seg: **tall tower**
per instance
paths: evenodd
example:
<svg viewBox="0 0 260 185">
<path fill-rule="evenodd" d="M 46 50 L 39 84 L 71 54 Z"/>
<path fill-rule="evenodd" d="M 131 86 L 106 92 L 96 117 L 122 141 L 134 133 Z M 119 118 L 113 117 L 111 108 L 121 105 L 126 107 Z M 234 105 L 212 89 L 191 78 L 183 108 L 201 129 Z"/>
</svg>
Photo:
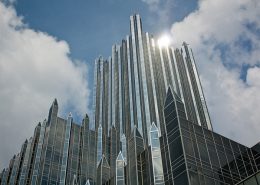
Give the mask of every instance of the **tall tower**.
<svg viewBox="0 0 260 185">
<path fill-rule="evenodd" d="M 180 49 L 158 44 L 152 36 L 142 31 L 142 23 L 139 15 L 132 15 L 130 19 L 130 33 L 121 43 L 112 46 L 112 55 L 107 60 L 100 56 L 95 62 L 94 109 L 93 121 L 90 121 L 87 113 L 81 125 L 74 122 L 71 114 L 65 119 L 58 117 L 58 103 L 55 98 L 49 111 L 48 119 L 37 125 L 33 137 L 25 141 L 20 152 L 11 159 L 9 167 L 0 172 L 0 185 L 10 184 L 40 185 L 55 184 L 102 185 L 106 184 L 115 185 L 157 185 L 180 184 L 184 185 L 205 184 L 241 184 L 241 180 L 256 181 L 260 173 L 260 143 L 253 147 L 249 148 L 213 132 L 208 111 L 202 89 L 193 54 L 187 43 L 184 42 Z"/>
<path fill-rule="evenodd" d="M 139 165 L 140 161 L 138 158 L 139 154 L 144 150 L 143 139 L 137 127 L 136 126 L 133 130 L 129 140 L 129 145 L 128 143 L 129 149 L 129 161 L 128 165 L 129 175 L 128 183 L 132 185 L 136 185 L 141 184 L 142 180 L 140 173 Z"/>
<path fill-rule="evenodd" d="M 180 50 L 167 46 L 160 46 L 149 33 L 143 31 L 140 15 L 136 14 L 130 17 L 130 34 L 124 39 L 120 45 L 117 44 L 112 46 L 112 55 L 106 60 L 100 56 L 95 62 L 94 108 L 95 112 L 92 125 L 97 132 L 101 125 L 104 138 L 109 137 L 109 130 L 113 125 L 119 133 L 121 138 L 124 133 L 128 141 L 132 130 L 136 126 L 144 139 L 145 149 L 150 145 L 150 128 L 153 121 L 159 132 L 159 136 L 165 132 L 164 123 L 164 115 L 163 110 L 166 91 L 169 86 L 180 97 L 184 104 L 185 112 L 187 119 L 212 131 L 211 124 L 205 100 L 196 67 L 194 58 L 191 50 L 185 42 Z M 106 149 L 107 142 L 103 141 L 103 151 L 98 151 L 99 155 L 106 154 Z"/>
</svg>

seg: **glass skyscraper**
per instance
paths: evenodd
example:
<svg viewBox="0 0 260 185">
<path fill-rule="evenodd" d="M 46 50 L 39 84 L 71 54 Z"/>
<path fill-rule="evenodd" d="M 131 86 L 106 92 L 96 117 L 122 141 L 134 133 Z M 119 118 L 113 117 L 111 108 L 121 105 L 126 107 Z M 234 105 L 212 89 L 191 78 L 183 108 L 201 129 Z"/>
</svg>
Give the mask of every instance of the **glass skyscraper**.
<svg viewBox="0 0 260 185">
<path fill-rule="evenodd" d="M 211 184 L 215 185 L 230 184 L 237 184 L 248 177 L 258 173 L 259 178 L 260 167 L 259 163 L 260 156 L 259 154 L 260 150 L 259 143 L 253 147 L 249 148 L 227 138 L 195 124 L 187 119 L 184 113 L 185 112 L 183 103 L 176 93 L 175 93 L 169 88 L 167 95 L 164 109 L 166 132 L 160 139 L 163 157 L 162 157 L 164 172 L 165 184 L 179 184 L 188 185 Z M 252 185 L 257 185 L 257 183 L 252 183 Z"/>
<path fill-rule="evenodd" d="M 44 120 L 41 124 L 40 122 L 35 129 L 34 136 L 24 142 L 24 143 L 19 154 L 12 159 L 8 168 L 2 172 L 1 184 L 60 184 L 71 184 L 75 182 L 74 177 L 76 175 L 78 183 L 85 184 L 88 179 L 90 183 L 96 181 L 96 150 L 89 150 L 96 147 L 96 132 L 89 129 L 89 119 L 87 115 L 84 118 L 81 126 L 73 122 L 71 113 L 66 120 L 57 116 L 58 110 L 58 104 L 56 98 L 50 109 L 48 120 Z"/>
<path fill-rule="evenodd" d="M 24 142 L 19 153 L 12 158 L 8 167 L 1 172 L 0 184 L 4 185 L 11 184 L 56 185 L 60 184 L 69 185 L 151 185 L 218 185 L 253 184 L 260 185 L 259 175 L 260 169 L 260 143 L 251 148 L 242 145 L 225 137 L 213 132 L 212 126 L 194 58 L 191 48 L 184 42 L 180 48 L 159 45 L 153 36 L 143 31 L 140 15 L 136 14 L 130 17 L 130 32 L 121 43 L 112 46 L 112 56 L 106 59 L 100 55 L 95 61 L 93 112 L 92 120 L 86 115 L 81 124 L 74 123 L 72 113 L 65 119 L 58 117 L 58 103 L 55 98 L 49 112 L 48 119 L 37 125 L 33 136 Z"/>
</svg>

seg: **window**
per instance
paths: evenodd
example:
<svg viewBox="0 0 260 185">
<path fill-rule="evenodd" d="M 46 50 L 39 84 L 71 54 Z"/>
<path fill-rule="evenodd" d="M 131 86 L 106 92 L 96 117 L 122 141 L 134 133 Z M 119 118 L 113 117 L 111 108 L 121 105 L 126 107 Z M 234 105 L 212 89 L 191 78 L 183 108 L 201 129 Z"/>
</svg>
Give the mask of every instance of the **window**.
<svg viewBox="0 0 260 185">
<path fill-rule="evenodd" d="M 186 172 L 184 172 L 184 173 L 180 175 L 176 178 L 174 180 L 174 184 L 176 184 L 179 185 L 177 184 L 184 185 L 188 185 L 188 180 Z"/>
<path fill-rule="evenodd" d="M 214 179 L 204 176 L 205 180 L 205 184 L 208 185 L 214 185 L 215 183 L 214 184 Z"/>
<path fill-rule="evenodd" d="M 187 154 L 191 156 L 194 156 L 192 144 L 191 140 L 187 139 L 189 138 L 183 137 L 184 147 L 186 155 Z"/>
<path fill-rule="evenodd" d="M 217 154 L 215 150 L 209 150 L 209 154 L 212 165 L 216 167 L 219 167 L 219 163 Z"/>
<path fill-rule="evenodd" d="M 169 148 L 170 148 L 170 152 L 171 160 L 172 162 L 182 155 L 183 155 L 182 147 L 181 142 L 181 138 L 179 137 L 173 141 L 170 145 Z"/>
<path fill-rule="evenodd" d="M 46 180 L 42 180 L 41 185 L 47 185 L 47 181 Z"/>
<path fill-rule="evenodd" d="M 244 182 L 244 185 L 257 185 L 257 182 L 255 176 L 252 177 L 248 179 Z"/>
<path fill-rule="evenodd" d="M 191 184 L 194 185 L 200 185 L 198 174 L 194 172 L 190 171 L 189 170 L 190 180 Z"/>
<path fill-rule="evenodd" d="M 256 173 L 256 177 L 259 184 L 260 184 L 260 171 L 257 175 Z"/>
<path fill-rule="evenodd" d="M 205 144 L 199 143 L 198 142 L 199 149 L 201 160 L 209 163 L 209 159 L 207 149 Z"/>
</svg>

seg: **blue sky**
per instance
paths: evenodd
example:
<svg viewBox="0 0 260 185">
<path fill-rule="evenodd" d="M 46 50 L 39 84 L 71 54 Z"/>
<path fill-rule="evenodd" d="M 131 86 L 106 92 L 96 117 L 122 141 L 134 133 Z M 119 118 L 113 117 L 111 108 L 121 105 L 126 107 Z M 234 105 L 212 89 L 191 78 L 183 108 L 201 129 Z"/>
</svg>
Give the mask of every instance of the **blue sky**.
<svg viewBox="0 0 260 185">
<path fill-rule="evenodd" d="M 88 0 L 90 1 L 80 0 L 75 1 L 67 0 L 60 0 L 54 1 L 48 0 L 44 1 L 24 0 L 19 0 L 14 4 L 18 14 L 24 17 L 24 22 L 28 24 L 32 28 L 37 30 L 44 31 L 52 35 L 65 40 L 70 44 L 72 56 L 84 59 L 91 59 L 102 52 L 106 55 L 110 54 L 110 46 L 114 43 L 120 41 L 129 31 L 129 16 L 135 13 L 139 13 L 143 18 L 144 29 L 156 34 L 161 32 L 165 29 L 169 30 L 173 22 L 181 20 L 186 15 L 197 7 L 197 0 L 192 0 L 188 2 L 178 0 L 173 4 L 171 6 L 171 13 L 168 20 L 163 24 L 155 13 L 149 10 L 147 4 L 139 0 L 133 0 L 129 1 L 123 0 Z"/>
<path fill-rule="evenodd" d="M 174 4 L 170 4 L 171 13 L 170 14 L 166 21 L 161 21 L 160 17 L 155 12 L 150 10 L 148 4 L 140 0 L 133 0 L 129 1 L 125 0 L 78 0 L 74 1 L 70 0 L 48 0 L 42 1 L 36 0 L 19 0 L 14 4 L 18 15 L 23 16 L 25 23 L 29 25 L 30 28 L 41 31 L 46 32 L 51 35 L 56 37 L 60 40 L 65 40 L 70 45 L 71 57 L 85 61 L 88 65 L 89 69 L 89 83 L 92 83 L 93 79 L 93 67 L 94 59 L 100 55 L 107 57 L 111 55 L 111 50 L 112 44 L 119 43 L 129 32 L 129 16 L 135 13 L 139 13 L 143 17 L 142 21 L 144 30 L 156 35 L 169 30 L 173 22 L 182 20 L 186 16 L 195 9 L 197 8 L 197 0 L 192 0 L 186 1 L 180 0 L 176 0 Z"/>
<path fill-rule="evenodd" d="M 33 135 L 34 127 L 46 117 L 50 106 L 55 97 L 59 100 L 59 113 L 63 118 L 71 111 L 78 122 L 86 113 L 90 113 L 93 83 L 93 66 L 95 58 L 101 54 L 105 57 L 110 56 L 112 44 L 119 43 L 129 32 L 129 16 L 134 13 L 138 13 L 142 16 L 143 29 L 157 36 L 166 33 L 171 37 L 171 44 L 175 47 L 179 47 L 184 40 L 192 47 L 202 84 L 214 130 L 219 133 L 249 146 L 259 142 L 260 98 L 260 0 L 132 0 L 37 0 L 0 0 L 0 120 L 0 169 L 7 165 L 13 154 L 18 152 L 23 141 Z"/>
</svg>

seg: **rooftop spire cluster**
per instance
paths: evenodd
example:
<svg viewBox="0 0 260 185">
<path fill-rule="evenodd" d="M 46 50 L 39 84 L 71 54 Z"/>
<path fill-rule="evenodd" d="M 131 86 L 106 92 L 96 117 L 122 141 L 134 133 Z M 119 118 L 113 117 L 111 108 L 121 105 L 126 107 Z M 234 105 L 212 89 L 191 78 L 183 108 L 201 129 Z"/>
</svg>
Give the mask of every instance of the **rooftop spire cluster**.
<svg viewBox="0 0 260 185">
<path fill-rule="evenodd" d="M 19 184 L 45 185 L 49 184 L 100 185 L 164 185 L 168 184 L 195 185 L 199 184 L 212 185 L 228 184 L 233 185 L 249 181 L 260 184 L 259 180 L 260 170 L 260 143 L 249 148 L 216 133 L 213 130 L 198 72 L 193 51 L 185 41 L 180 48 L 172 48 L 169 38 L 163 37 L 157 41 L 147 32 L 143 32 L 141 19 L 139 14 L 135 14 L 130 17 L 130 33 L 124 38 L 120 44 L 113 45 L 111 56 L 107 60 L 100 56 L 95 60 L 95 67 L 93 95 L 93 118 L 89 119 L 86 113 L 81 125 L 74 123 L 71 112 L 66 119 L 58 117 L 58 103 L 55 98 L 49 111 L 48 119 L 36 126 L 33 137 L 23 143 L 20 153 L 11 159 L 9 167 L 3 170 L 0 176 L 0 185 Z"/>
</svg>

